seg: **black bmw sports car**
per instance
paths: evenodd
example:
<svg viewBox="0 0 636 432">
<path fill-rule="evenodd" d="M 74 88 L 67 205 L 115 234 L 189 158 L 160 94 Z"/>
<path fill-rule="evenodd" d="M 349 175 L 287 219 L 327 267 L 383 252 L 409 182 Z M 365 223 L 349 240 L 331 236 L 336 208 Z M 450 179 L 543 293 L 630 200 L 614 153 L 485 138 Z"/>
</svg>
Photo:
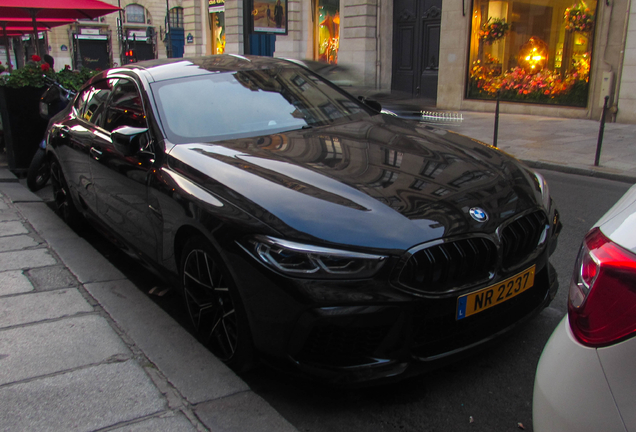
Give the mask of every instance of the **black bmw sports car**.
<svg viewBox="0 0 636 432">
<path fill-rule="evenodd" d="M 455 133 L 382 114 L 305 68 L 284 60 L 232 55 L 150 61 L 108 70 L 90 79 L 70 106 L 51 121 L 47 139 L 57 211 L 70 222 L 83 215 L 113 236 L 127 249 L 159 270 L 180 289 L 195 331 L 220 359 L 240 370 L 257 357 L 333 383 L 375 382 L 425 371 L 468 353 L 537 313 L 551 301 L 557 289 L 557 275 L 547 259 L 554 250 L 561 224 L 544 178 L 496 148 Z"/>
</svg>

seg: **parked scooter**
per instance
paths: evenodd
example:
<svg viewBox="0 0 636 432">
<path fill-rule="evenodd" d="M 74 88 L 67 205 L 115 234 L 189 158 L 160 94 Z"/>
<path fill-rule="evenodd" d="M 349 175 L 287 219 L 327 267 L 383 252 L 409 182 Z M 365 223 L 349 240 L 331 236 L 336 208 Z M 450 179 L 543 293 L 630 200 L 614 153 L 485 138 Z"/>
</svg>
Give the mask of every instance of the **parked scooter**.
<svg viewBox="0 0 636 432">
<path fill-rule="evenodd" d="M 75 96 L 75 92 L 64 87 L 58 82 L 47 77 L 44 78 L 50 86 L 41 97 L 39 109 L 41 118 L 48 120 L 64 109 Z M 50 168 L 46 156 L 46 140 L 42 139 L 36 152 L 30 164 L 27 174 L 27 185 L 30 190 L 35 192 L 45 186 L 50 177 Z"/>
</svg>

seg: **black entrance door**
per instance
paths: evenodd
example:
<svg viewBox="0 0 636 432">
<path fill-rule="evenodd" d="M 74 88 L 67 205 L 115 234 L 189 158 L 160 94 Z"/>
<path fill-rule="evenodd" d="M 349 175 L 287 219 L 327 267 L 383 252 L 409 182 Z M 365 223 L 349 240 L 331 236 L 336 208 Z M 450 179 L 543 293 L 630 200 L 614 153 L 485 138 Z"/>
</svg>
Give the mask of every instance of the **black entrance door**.
<svg viewBox="0 0 636 432">
<path fill-rule="evenodd" d="M 416 97 L 436 99 L 437 93 L 441 16 L 442 0 L 394 0 L 393 62 L 392 89 L 408 93 Z"/>
</svg>

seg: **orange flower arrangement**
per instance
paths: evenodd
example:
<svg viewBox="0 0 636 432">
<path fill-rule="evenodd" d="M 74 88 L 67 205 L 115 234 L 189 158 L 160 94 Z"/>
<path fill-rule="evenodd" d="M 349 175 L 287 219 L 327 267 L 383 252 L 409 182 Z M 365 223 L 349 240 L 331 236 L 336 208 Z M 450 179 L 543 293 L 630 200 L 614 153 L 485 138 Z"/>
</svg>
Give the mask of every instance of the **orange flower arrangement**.
<svg viewBox="0 0 636 432">
<path fill-rule="evenodd" d="M 479 39 L 490 45 L 495 42 L 504 37 L 510 29 L 510 24 L 503 19 L 499 18 L 494 18 L 490 17 L 487 22 L 483 24 L 479 35 Z"/>
<path fill-rule="evenodd" d="M 585 3 L 581 3 L 566 9 L 564 15 L 564 20 L 565 26 L 567 31 L 589 32 L 593 30 L 594 26 L 594 16 Z"/>
</svg>

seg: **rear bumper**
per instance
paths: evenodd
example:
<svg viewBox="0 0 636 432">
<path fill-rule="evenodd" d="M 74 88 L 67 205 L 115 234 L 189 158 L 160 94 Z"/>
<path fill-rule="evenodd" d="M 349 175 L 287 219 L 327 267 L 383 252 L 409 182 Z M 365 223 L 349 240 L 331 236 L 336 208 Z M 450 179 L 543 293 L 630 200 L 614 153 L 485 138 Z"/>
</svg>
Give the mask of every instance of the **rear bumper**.
<svg viewBox="0 0 636 432">
<path fill-rule="evenodd" d="M 618 409 L 614 401 L 610 387 L 607 381 L 596 349 L 583 346 L 574 339 L 566 316 L 558 325 L 545 347 L 539 362 L 535 379 L 533 399 L 533 423 L 535 432 L 549 432 L 553 431 L 568 432 L 602 431 L 609 432 L 626 432 Z"/>
</svg>

